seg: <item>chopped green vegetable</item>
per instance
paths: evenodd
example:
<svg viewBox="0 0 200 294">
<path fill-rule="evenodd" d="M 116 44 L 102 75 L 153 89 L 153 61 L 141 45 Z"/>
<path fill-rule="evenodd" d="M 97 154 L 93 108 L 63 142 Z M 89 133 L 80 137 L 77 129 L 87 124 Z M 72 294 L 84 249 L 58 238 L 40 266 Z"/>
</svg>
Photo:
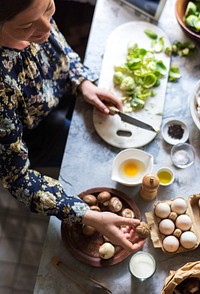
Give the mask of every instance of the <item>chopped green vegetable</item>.
<svg viewBox="0 0 200 294">
<path fill-rule="evenodd" d="M 155 84 L 157 80 L 157 77 L 152 73 L 148 73 L 144 75 L 143 78 L 143 84 L 144 88 L 152 88 Z"/>
<path fill-rule="evenodd" d="M 156 37 L 158 37 L 156 33 L 149 29 L 147 29 L 144 31 L 146 35 L 152 39 L 154 39 L 154 40 L 158 38 Z"/>
<path fill-rule="evenodd" d="M 195 44 L 191 41 L 182 42 L 178 41 L 175 40 L 172 45 L 171 50 L 171 54 L 175 55 L 184 56 L 188 55 L 191 56 L 194 52 L 196 48 Z"/>
<path fill-rule="evenodd" d="M 164 47 L 164 39 L 163 37 L 159 37 L 161 38 L 152 41 L 152 47 L 154 51 L 154 52 L 158 53 L 163 51 Z"/>
<path fill-rule="evenodd" d="M 169 75 L 169 81 L 174 82 L 179 80 L 181 76 L 181 74 L 179 68 L 177 64 L 172 64 L 170 68 Z"/>
<path fill-rule="evenodd" d="M 125 76 L 120 85 L 120 90 L 127 91 L 125 90 L 130 90 L 134 89 L 135 85 L 134 79 L 132 77 L 128 76 Z"/>
<path fill-rule="evenodd" d="M 128 110 L 132 111 L 143 108 L 146 102 L 149 97 L 154 97 L 157 92 L 151 88 L 160 86 L 160 80 L 166 73 L 166 67 L 162 61 L 156 59 L 155 54 L 152 50 L 147 50 L 143 48 L 139 48 L 137 44 L 133 43 L 128 45 L 126 59 L 124 64 L 114 66 L 114 70 L 113 81 L 115 87 L 122 91 L 123 98 L 122 98 L 124 105 L 128 105 Z"/>
</svg>

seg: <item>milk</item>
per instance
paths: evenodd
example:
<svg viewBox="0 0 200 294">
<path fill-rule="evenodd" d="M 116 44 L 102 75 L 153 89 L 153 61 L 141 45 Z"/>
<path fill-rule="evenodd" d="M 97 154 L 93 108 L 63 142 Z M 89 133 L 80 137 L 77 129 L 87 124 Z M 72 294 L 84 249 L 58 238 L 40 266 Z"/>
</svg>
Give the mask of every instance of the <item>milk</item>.
<svg viewBox="0 0 200 294">
<path fill-rule="evenodd" d="M 144 280 L 152 276 L 155 271 L 156 267 L 156 263 L 154 259 L 150 254 L 140 251 L 133 255 L 129 263 L 129 269 L 133 276 L 142 280 Z"/>
</svg>

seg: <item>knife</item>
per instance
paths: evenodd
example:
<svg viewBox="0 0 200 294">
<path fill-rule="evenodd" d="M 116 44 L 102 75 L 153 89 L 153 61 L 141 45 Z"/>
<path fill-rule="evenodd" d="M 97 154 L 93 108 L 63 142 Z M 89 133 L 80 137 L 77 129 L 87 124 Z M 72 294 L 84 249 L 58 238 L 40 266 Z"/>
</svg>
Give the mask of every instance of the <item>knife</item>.
<svg viewBox="0 0 200 294">
<path fill-rule="evenodd" d="M 108 106 L 109 110 L 110 110 L 110 114 L 115 115 L 113 114 L 118 114 L 120 116 L 121 120 L 125 122 L 136 126 L 144 129 L 158 133 L 159 132 L 159 128 L 158 127 L 154 127 L 144 122 L 122 112 L 121 112 L 116 108 L 112 106 Z"/>
</svg>

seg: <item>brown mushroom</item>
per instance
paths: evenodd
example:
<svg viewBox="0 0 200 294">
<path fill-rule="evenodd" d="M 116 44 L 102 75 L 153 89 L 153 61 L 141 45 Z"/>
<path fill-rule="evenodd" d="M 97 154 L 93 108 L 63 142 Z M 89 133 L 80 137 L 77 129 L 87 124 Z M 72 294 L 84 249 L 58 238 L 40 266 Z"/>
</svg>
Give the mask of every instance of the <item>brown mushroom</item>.
<svg viewBox="0 0 200 294">
<path fill-rule="evenodd" d="M 94 195 L 88 194 L 83 197 L 83 201 L 90 206 L 92 205 L 96 205 L 97 201 L 96 197 Z"/>
<path fill-rule="evenodd" d="M 96 229 L 91 226 L 87 225 L 84 225 L 82 229 L 83 234 L 87 236 L 92 236 L 96 231 Z"/>
<path fill-rule="evenodd" d="M 122 203 L 118 197 L 111 197 L 111 199 L 109 201 L 108 206 L 110 211 L 115 212 L 119 212 L 122 208 Z"/>
<path fill-rule="evenodd" d="M 109 201 L 111 197 L 111 194 L 107 191 L 103 191 L 99 193 L 97 197 L 98 202 L 104 205 L 104 206 L 108 206 Z"/>
<path fill-rule="evenodd" d="M 94 205 L 90 207 L 90 209 L 96 211 L 100 212 L 102 210 L 96 205 Z"/>
<path fill-rule="evenodd" d="M 128 218 L 134 218 L 135 216 L 134 212 L 132 212 L 134 211 L 128 208 L 124 208 L 121 213 L 122 216 Z"/>
<path fill-rule="evenodd" d="M 148 224 L 144 222 L 140 222 L 140 224 L 136 227 L 136 231 L 140 239 L 146 239 L 150 234 L 150 228 Z"/>
</svg>

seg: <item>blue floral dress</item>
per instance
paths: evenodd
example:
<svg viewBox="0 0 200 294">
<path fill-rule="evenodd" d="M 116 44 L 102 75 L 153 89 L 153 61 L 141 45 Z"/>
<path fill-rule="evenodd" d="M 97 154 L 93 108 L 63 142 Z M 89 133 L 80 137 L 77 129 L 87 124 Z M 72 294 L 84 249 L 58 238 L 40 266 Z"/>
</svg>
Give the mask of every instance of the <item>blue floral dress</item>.
<svg viewBox="0 0 200 294">
<path fill-rule="evenodd" d="M 81 64 L 79 56 L 71 49 L 58 29 L 54 21 L 52 20 L 51 34 L 48 40 L 41 44 L 32 43 L 23 50 L 18 50 L 0 47 L 0 180 L 4 187 L 9 190 L 12 195 L 22 202 L 29 206 L 32 211 L 48 215 L 55 215 L 61 220 L 68 222 L 82 222 L 82 218 L 84 214 L 89 208 L 82 200 L 75 196 L 66 195 L 59 181 L 43 175 L 34 170 L 30 169 L 30 164 L 27 147 L 22 138 L 24 128 L 32 129 L 38 125 L 58 104 L 63 94 L 70 90 L 72 93 L 76 93 L 77 86 L 84 80 L 94 80 L 93 74 L 85 67 Z"/>
</svg>

